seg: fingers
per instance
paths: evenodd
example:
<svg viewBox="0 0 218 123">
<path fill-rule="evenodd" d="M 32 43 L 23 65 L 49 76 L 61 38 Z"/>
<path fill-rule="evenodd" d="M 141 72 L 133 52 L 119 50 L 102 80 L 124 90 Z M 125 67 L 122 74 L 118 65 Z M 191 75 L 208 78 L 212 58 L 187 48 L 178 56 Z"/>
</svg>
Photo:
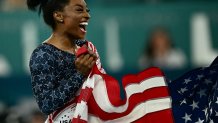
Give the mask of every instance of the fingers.
<svg viewBox="0 0 218 123">
<path fill-rule="evenodd" d="M 97 59 L 97 57 L 95 53 L 91 52 L 88 52 L 90 53 L 80 55 L 76 60 L 75 63 L 76 69 L 82 73 L 83 75 L 88 76 L 88 74 L 89 74 Z"/>
<path fill-rule="evenodd" d="M 93 63 L 92 62 L 96 63 L 95 62 L 97 57 L 89 54 L 84 54 L 86 55 L 82 55 L 76 59 L 76 63 L 77 62 L 82 65 L 87 66 Z"/>
</svg>

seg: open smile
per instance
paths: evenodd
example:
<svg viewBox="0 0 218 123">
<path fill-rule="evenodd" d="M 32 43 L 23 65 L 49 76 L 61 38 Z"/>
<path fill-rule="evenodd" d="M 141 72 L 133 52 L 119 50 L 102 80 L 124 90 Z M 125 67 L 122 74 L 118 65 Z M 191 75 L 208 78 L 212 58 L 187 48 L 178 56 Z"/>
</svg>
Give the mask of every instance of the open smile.
<svg viewBox="0 0 218 123">
<path fill-rule="evenodd" d="M 85 33 L 87 32 L 86 27 L 87 25 L 88 27 L 88 22 L 83 22 L 79 24 L 80 30 Z"/>
</svg>

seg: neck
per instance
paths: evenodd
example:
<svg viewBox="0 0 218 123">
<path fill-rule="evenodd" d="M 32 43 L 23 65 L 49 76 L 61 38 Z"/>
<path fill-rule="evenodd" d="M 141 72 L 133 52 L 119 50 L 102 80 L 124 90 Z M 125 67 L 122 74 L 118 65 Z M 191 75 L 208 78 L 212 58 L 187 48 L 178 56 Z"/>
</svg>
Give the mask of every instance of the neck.
<svg viewBox="0 0 218 123">
<path fill-rule="evenodd" d="M 50 37 L 46 42 L 51 44 L 62 50 L 67 51 L 69 51 L 76 48 L 74 47 L 76 46 L 74 42 L 75 39 L 69 37 L 62 33 L 53 32 L 53 33 Z"/>
</svg>

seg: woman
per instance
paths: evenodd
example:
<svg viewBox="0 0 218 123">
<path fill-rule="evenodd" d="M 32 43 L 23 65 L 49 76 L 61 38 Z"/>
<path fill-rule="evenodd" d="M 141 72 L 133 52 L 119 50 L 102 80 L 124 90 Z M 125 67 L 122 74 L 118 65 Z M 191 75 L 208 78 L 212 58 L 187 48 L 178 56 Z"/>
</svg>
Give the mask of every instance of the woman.
<svg viewBox="0 0 218 123">
<path fill-rule="evenodd" d="M 28 0 L 27 3 L 29 9 L 34 10 L 39 6 L 39 12 L 42 11 L 44 20 L 53 30 L 51 37 L 35 49 L 32 54 L 30 61 L 30 68 L 32 80 L 32 86 L 35 97 L 41 111 L 49 116 L 46 122 L 53 123 L 60 123 L 82 120 L 82 122 L 86 121 L 94 123 L 107 121 L 110 122 L 130 122 L 138 120 L 139 123 L 144 120 L 147 108 L 140 108 L 143 113 L 137 113 L 137 115 L 132 116 L 137 110 L 137 106 L 144 107 L 146 103 L 142 103 L 148 98 L 144 95 L 143 90 L 132 88 L 126 99 L 122 100 L 120 97 L 120 88 L 118 82 L 113 78 L 106 75 L 100 64 L 99 56 L 95 48 L 91 42 L 83 41 L 86 33 L 86 27 L 90 18 L 89 11 L 84 0 Z M 135 78 L 138 82 L 131 83 L 135 80 L 128 79 L 123 83 L 127 86 L 123 87 L 130 87 L 126 85 L 139 86 L 147 75 L 145 72 L 140 73 L 144 75 L 139 78 Z M 83 45 L 89 53 L 78 55 L 81 50 L 77 50 Z M 162 116 L 165 116 L 171 114 L 171 110 L 166 110 Z M 165 85 L 164 79 L 162 79 L 161 84 Z M 166 93 L 167 103 L 169 103 L 167 92 Z M 87 118 L 88 113 L 94 114 Z M 90 95 L 93 94 L 88 100 L 87 95 Z M 157 70 L 159 75 L 162 76 L 161 72 Z M 97 97 L 98 101 L 94 101 L 95 97 Z M 89 75 L 90 71 L 92 73 L 91 78 Z M 109 109 L 109 113 L 104 111 Z M 94 82 L 89 81 L 87 80 L 95 80 Z M 97 108 L 102 106 L 103 103 L 103 108 Z M 110 113 L 114 111 L 118 113 Z M 148 71 L 154 70 L 152 68 Z M 94 70 L 95 75 L 92 74 Z M 88 112 L 86 109 L 88 106 Z M 153 123 L 160 122 L 158 121 Z"/>
<path fill-rule="evenodd" d="M 150 37 L 148 41 L 148 45 L 139 60 L 139 67 L 142 68 L 148 67 L 151 66 L 157 66 L 164 69 L 170 69 L 183 68 L 186 63 L 186 58 L 183 52 L 179 49 L 173 46 L 175 45 L 171 44 L 173 43 L 169 34 L 167 30 L 161 27 L 156 27 L 152 32 Z"/>
<path fill-rule="evenodd" d="M 87 32 L 86 27 L 90 19 L 89 10 L 84 0 L 27 0 L 27 5 L 30 10 L 36 10 L 39 6 L 39 12 L 42 11 L 44 20 L 46 24 L 52 28 L 52 32 L 51 36 L 34 50 L 31 57 L 30 62 L 30 67 L 32 82 L 32 86 L 33 92 L 40 109 L 44 113 L 48 115 L 62 107 L 72 100 L 73 100 L 76 94 L 87 77 L 97 60 L 99 68 L 103 73 L 105 71 L 99 67 L 101 66 L 99 61 L 97 52 L 92 52 L 95 51 L 94 47 L 91 43 L 84 40 L 85 36 Z M 87 44 L 88 49 L 89 53 L 78 56 L 76 59 L 75 54 L 78 48 L 84 44 Z"/>
</svg>

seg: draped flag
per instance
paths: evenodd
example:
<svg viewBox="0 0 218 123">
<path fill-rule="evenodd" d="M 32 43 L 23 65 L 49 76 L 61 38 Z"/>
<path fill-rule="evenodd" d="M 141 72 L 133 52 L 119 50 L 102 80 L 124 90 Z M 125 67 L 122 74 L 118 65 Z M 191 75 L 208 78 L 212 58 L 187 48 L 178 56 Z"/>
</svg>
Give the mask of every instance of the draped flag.
<svg viewBox="0 0 218 123">
<path fill-rule="evenodd" d="M 131 123 L 129 122 L 142 123 L 144 122 L 149 123 L 173 123 L 173 118 L 171 106 L 171 99 L 169 95 L 169 91 L 163 74 L 160 69 L 153 67 L 134 75 L 127 75 L 122 78 L 122 83 L 124 90 L 125 95 L 126 99 L 121 99 L 120 94 L 121 93 L 120 86 L 117 80 L 110 76 L 99 71 L 99 69 L 96 64 L 93 68 L 92 72 L 88 78 L 84 83 L 77 97 L 73 101 L 69 103 L 63 108 L 49 115 L 48 123 L 88 123 Z M 84 53 L 87 51 L 82 48 L 79 52 Z"/>
<path fill-rule="evenodd" d="M 210 66 L 195 69 L 184 74 L 184 75 L 173 81 L 168 84 L 170 90 L 172 101 L 172 106 L 174 118 L 176 123 L 218 123 L 218 84 L 217 86 L 218 80 L 218 57 L 217 57 Z"/>
<path fill-rule="evenodd" d="M 50 123 L 71 123 L 72 120 L 75 123 L 103 123 L 131 123 L 129 122 L 142 123 L 144 122 L 149 123 L 173 123 L 171 105 L 171 98 L 170 100 L 168 89 L 166 85 L 165 80 L 161 71 L 157 68 L 150 68 L 136 75 L 128 75 L 123 78 L 123 86 L 125 90 L 126 97 L 123 101 L 120 97 L 120 87 L 118 81 L 112 77 L 106 74 L 100 74 L 100 72 L 96 72 L 99 74 L 93 74 L 91 78 L 87 79 L 84 83 L 79 96 L 67 106 L 61 110 L 54 113 L 50 116 Z M 94 68 L 93 71 L 97 70 L 97 66 L 95 70 Z M 94 85 L 94 91 L 93 87 Z"/>
<path fill-rule="evenodd" d="M 194 69 L 184 74 L 184 75 L 173 81 L 166 83 L 164 75 L 159 68 L 153 67 L 147 69 L 137 74 L 133 74 L 125 75 L 122 80 L 122 87 L 119 84 L 115 78 L 101 72 L 100 68 L 96 65 L 94 66 L 90 75 L 84 83 L 77 97 L 67 104 L 61 109 L 49 115 L 47 123 L 120 123 L 184 123 L 218 123 L 218 78 L 218 58 L 216 58 L 212 64 L 207 67 Z M 125 99 L 121 99 L 120 95 L 121 91 L 120 87 L 123 88 L 125 96 Z M 86 49 L 81 49 L 79 53 L 86 53 Z"/>
</svg>

